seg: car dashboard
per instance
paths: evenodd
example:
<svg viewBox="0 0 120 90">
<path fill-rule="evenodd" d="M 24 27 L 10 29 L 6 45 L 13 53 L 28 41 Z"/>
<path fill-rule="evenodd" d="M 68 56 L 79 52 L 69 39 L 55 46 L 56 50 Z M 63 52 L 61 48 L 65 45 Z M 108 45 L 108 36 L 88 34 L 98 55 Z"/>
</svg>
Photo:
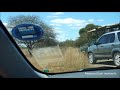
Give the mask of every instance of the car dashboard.
<svg viewBox="0 0 120 90">
<path fill-rule="evenodd" d="M 47 78 L 120 78 L 120 69 L 109 69 L 107 70 L 102 70 L 88 71 L 84 71 L 80 72 L 82 71 L 78 72 L 68 73 L 53 75 L 52 75 Z"/>
</svg>

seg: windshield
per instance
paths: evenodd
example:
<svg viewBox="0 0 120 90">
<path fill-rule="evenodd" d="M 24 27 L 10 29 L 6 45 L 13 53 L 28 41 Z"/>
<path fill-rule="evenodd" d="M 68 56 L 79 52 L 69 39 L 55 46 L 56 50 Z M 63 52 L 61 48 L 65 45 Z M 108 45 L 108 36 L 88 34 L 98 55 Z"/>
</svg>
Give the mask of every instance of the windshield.
<svg viewBox="0 0 120 90">
<path fill-rule="evenodd" d="M 32 65 L 39 70 L 43 72 L 50 73 L 61 73 L 66 72 L 77 71 L 88 68 L 109 67 L 115 67 L 120 66 L 120 60 L 119 60 L 115 62 L 114 58 L 116 58 L 115 55 L 111 55 L 113 49 L 117 47 L 110 48 L 109 45 L 107 44 L 101 48 L 100 45 L 96 45 L 94 44 L 99 37 L 105 33 L 108 32 L 115 30 L 118 30 L 120 26 L 119 23 L 119 17 L 120 13 L 118 12 L 1 12 L 0 15 L 1 20 L 8 30 L 10 34 L 13 38 L 21 50 Z M 105 39 L 104 36 L 103 39 Z"/>
</svg>

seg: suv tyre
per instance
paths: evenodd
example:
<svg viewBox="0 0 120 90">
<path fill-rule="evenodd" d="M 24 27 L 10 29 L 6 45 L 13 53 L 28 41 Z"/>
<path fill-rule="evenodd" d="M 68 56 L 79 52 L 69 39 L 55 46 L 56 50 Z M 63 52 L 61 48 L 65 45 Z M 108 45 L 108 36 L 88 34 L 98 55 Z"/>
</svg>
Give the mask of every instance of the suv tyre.
<svg viewBox="0 0 120 90">
<path fill-rule="evenodd" d="M 115 53 L 113 58 L 114 62 L 114 64 L 118 67 L 120 67 L 120 53 L 116 52 L 118 53 Z"/>
</svg>

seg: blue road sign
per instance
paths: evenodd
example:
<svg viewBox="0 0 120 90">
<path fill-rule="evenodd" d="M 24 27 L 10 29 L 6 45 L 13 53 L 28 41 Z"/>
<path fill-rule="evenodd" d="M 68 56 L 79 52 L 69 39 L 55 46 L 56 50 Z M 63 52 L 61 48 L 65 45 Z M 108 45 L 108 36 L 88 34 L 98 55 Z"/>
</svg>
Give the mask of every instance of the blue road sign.
<svg viewBox="0 0 120 90">
<path fill-rule="evenodd" d="M 41 27 L 31 24 L 22 24 L 18 25 L 12 29 L 12 35 L 16 38 L 20 40 L 27 41 L 32 41 L 40 39 L 43 35 L 44 33 L 43 29 Z"/>
</svg>

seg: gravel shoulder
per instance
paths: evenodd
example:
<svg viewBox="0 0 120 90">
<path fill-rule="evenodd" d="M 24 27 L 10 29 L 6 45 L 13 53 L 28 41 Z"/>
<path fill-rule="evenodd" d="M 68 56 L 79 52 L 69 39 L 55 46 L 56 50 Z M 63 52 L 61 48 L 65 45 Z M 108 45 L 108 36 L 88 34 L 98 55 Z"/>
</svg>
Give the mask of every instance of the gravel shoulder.
<svg viewBox="0 0 120 90">
<path fill-rule="evenodd" d="M 114 64 L 113 60 L 111 59 L 109 60 L 97 60 L 96 64 L 89 64 L 90 67 L 116 67 Z"/>
</svg>

